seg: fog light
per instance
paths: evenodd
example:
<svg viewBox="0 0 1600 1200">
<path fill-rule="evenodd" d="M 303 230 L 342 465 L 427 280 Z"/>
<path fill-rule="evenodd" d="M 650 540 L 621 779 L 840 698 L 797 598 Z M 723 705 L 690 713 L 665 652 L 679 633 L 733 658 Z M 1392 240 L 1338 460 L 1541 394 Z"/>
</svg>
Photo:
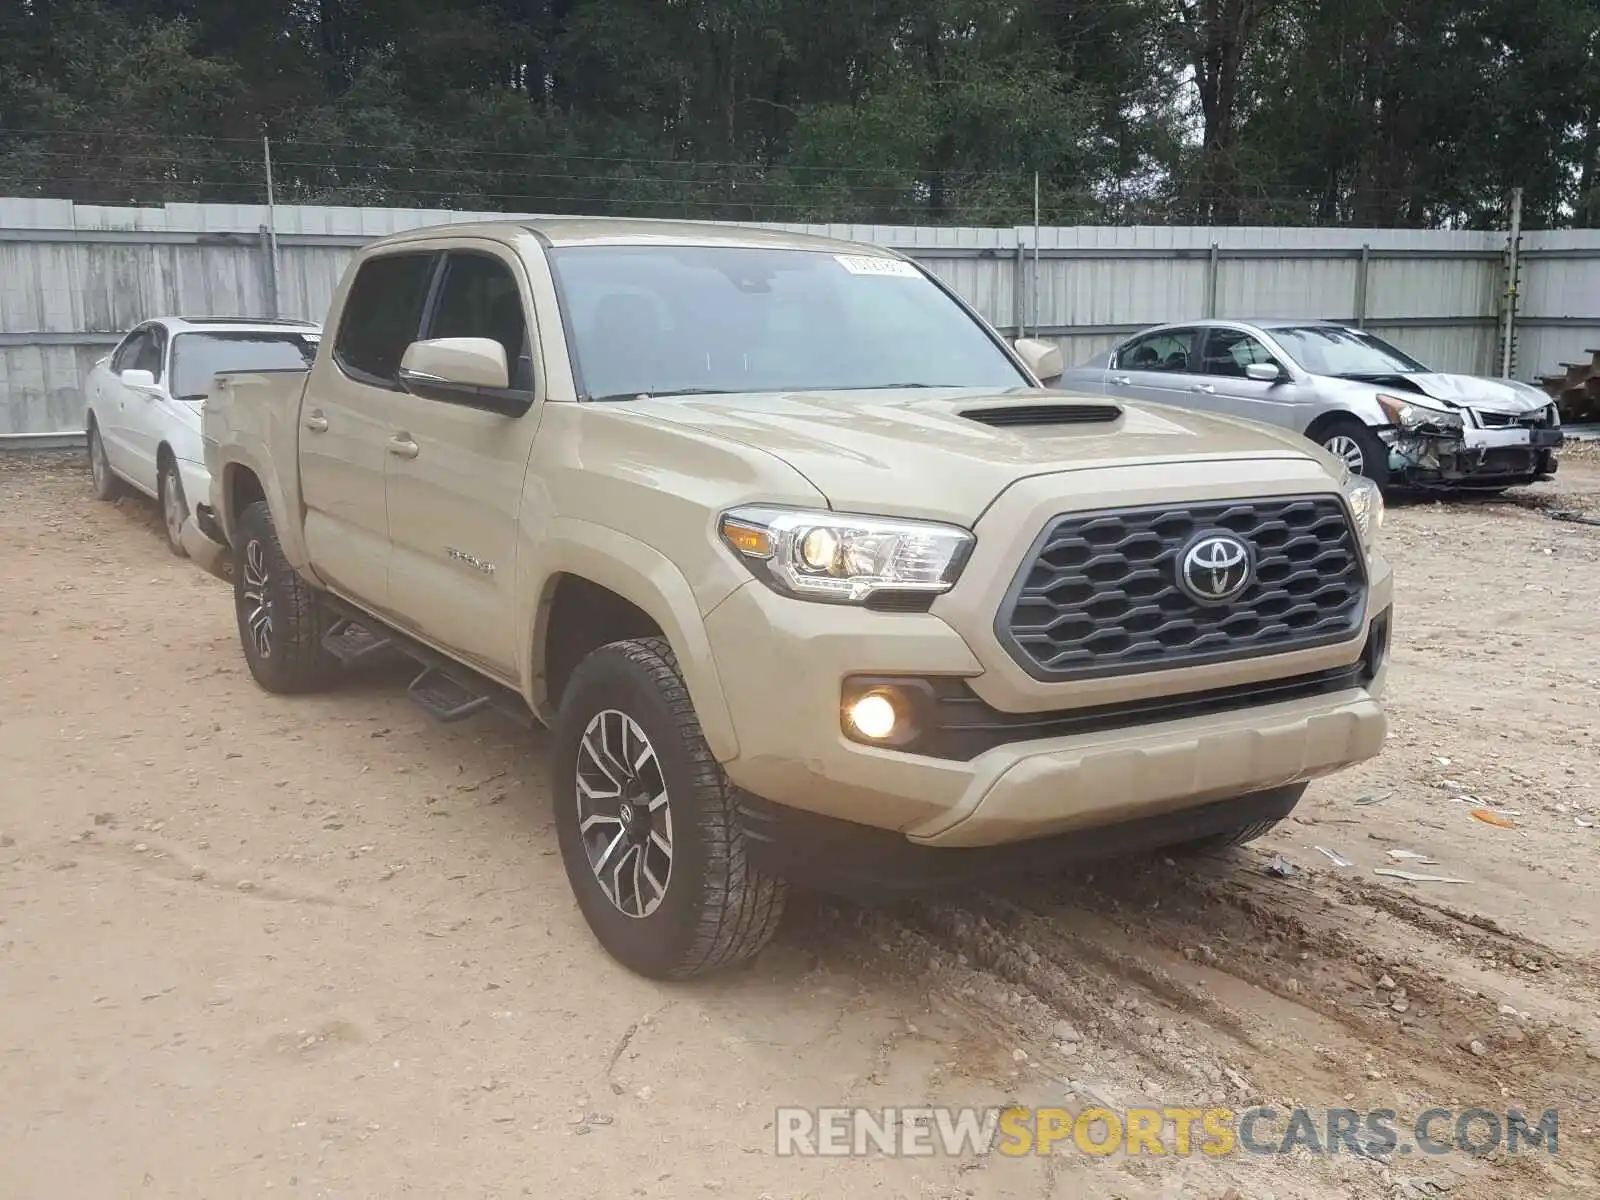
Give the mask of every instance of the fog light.
<svg viewBox="0 0 1600 1200">
<path fill-rule="evenodd" d="M 846 711 L 850 725 L 862 736 L 873 741 L 880 741 L 889 737 L 894 733 L 899 717 L 893 702 L 883 693 L 870 693 L 853 702 Z"/>
</svg>

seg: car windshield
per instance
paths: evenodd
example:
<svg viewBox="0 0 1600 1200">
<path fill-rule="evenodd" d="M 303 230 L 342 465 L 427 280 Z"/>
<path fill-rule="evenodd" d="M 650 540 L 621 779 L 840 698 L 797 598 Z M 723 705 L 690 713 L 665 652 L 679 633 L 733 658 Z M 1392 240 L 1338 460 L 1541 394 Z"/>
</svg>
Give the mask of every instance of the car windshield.
<svg viewBox="0 0 1600 1200">
<path fill-rule="evenodd" d="M 1427 372 L 1428 368 L 1393 346 L 1370 334 L 1336 326 L 1273 327 L 1269 332 L 1303 369 L 1314 374 L 1334 376 L 1372 376 Z"/>
<path fill-rule="evenodd" d="M 259 370 L 304 369 L 312 363 L 316 355 L 317 338 L 304 332 L 227 331 L 184 333 L 175 336 L 172 346 L 170 375 L 172 396 L 182 399 L 204 399 L 210 389 L 213 376 L 218 373 Z"/>
<path fill-rule="evenodd" d="M 550 252 L 581 392 L 590 399 L 621 399 L 642 395 L 918 387 L 977 387 L 1002 390 L 1028 386 L 1028 381 L 982 326 L 913 264 L 883 256 L 730 246 L 563 246 Z"/>
</svg>

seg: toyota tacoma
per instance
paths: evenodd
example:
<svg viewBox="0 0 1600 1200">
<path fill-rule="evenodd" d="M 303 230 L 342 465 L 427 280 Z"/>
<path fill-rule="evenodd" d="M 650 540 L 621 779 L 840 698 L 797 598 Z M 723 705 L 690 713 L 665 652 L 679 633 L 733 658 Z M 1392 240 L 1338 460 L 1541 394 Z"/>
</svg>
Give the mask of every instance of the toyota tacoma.
<svg viewBox="0 0 1600 1200">
<path fill-rule="evenodd" d="M 1309 782 L 1379 753 L 1392 593 L 1390 568 L 1376 547 L 1384 509 L 1378 488 L 1296 433 L 1225 417 L 1075 395 L 1043 386 L 1062 371 L 1055 346 L 1003 338 L 933 273 L 890 249 L 744 227 L 575 217 L 421 229 L 364 246 L 338 285 L 310 368 L 217 376 L 203 412 L 210 495 L 183 527 L 189 553 L 232 583 L 243 654 L 263 689 L 290 694 L 328 687 L 351 662 L 400 653 L 418 666 L 410 693 L 435 717 L 452 721 L 489 708 L 550 727 L 549 780 L 560 852 L 580 910 L 605 950 L 640 974 L 680 979 L 752 956 L 773 936 L 790 883 L 832 889 L 923 887 L 1166 847 L 1209 848 L 1250 841 L 1290 813 Z"/>
</svg>

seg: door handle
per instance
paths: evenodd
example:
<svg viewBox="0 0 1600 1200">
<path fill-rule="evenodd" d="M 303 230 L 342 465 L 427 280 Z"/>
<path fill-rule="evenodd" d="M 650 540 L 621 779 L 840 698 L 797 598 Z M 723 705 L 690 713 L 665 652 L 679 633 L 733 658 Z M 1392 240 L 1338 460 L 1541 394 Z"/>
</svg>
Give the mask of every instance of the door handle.
<svg viewBox="0 0 1600 1200">
<path fill-rule="evenodd" d="M 1114 376 L 1109 379 L 1109 383 L 1114 386 L 1130 386 L 1132 382 L 1131 378 L 1126 376 Z"/>
<path fill-rule="evenodd" d="M 389 452 L 396 456 L 408 459 L 413 459 L 417 457 L 420 449 L 417 443 L 406 434 L 402 433 L 397 435 L 389 441 L 388 446 Z"/>
<path fill-rule="evenodd" d="M 1192 385 L 1188 390 L 1192 392 L 1198 392 L 1210 394 L 1215 394 L 1215 389 L 1214 385 L 1200 384 L 1198 385 Z"/>
<path fill-rule="evenodd" d="M 312 432 L 325 432 L 330 424 L 320 410 L 313 410 L 304 420 L 305 427 Z"/>
</svg>

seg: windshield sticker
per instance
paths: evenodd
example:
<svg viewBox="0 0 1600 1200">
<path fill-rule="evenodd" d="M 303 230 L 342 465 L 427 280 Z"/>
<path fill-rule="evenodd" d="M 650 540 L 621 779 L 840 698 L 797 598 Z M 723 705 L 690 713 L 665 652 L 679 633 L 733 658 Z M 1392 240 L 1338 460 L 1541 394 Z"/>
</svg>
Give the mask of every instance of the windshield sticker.
<svg viewBox="0 0 1600 1200">
<path fill-rule="evenodd" d="M 848 272 L 857 275 L 909 278 L 921 278 L 921 274 L 913 264 L 899 259 L 862 255 L 848 255 L 841 254 L 833 256 Z"/>
</svg>

